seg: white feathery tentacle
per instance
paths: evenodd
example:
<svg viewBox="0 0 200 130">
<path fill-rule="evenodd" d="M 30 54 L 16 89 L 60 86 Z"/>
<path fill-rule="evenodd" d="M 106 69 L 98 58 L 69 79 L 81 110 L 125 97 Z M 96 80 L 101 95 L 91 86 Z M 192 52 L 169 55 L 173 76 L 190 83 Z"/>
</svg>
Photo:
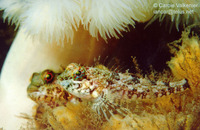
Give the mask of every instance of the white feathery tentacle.
<svg viewBox="0 0 200 130">
<path fill-rule="evenodd" d="M 23 28 L 26 31 L 27 35 L 33 37 L 33 39 L 38 39 L 42 41 L 40 42 L 51 43 L 55 42 L 58 44 L 63 43 L 65 40 L 73 42 L 74 29 L 76 31 L 82 18 L 81 17 L 81 10 L 79 1 L 75 0 L 20 0 L 7 0 L 2 0 L 0 3 L 0 8 L 5 10 L 4 11 L 4 19 L 8 18 L 8 22 L 12 24 L 15 23 L 17 27 Z"/>
</svg>

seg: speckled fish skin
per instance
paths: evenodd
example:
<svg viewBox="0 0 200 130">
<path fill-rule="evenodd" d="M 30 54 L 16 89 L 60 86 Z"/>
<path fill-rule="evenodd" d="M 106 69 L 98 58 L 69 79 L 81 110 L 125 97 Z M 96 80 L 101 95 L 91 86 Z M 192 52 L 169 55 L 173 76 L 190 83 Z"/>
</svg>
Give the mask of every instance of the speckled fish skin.
<svg viewBox="0 0 200 130">
<path fill-rule="evenodd" d="M 167 96 L 173 93 L 177 93 L 183 91 L 189 87 L 186 79 L 181 80 L 177 82 L 170 82 L 166 83 L 161 81 L 153 82 L 149 80 L 132 76 L 129 72 L 123 73 L 117 73 L 109 70 L 104 66 L 98 65 L 100 66 L 94 67 L 82 66 L 75 63 L 70 63 L 66 68 L 64 72 L 63 72 L 57 77 L 56 84 L 59 84 L 62 88 L 75 97 L 82 99 L 80 100 L 85 100 L 90 102 L 93 110 L 97 112 L 98 114 L 103 116 L 107 120 L 116 113 L 124 117 L 130 114 L 132 112 L 127 108 L 125 107 L 119 102 L 129 100 L 138 100 L 158 98 L 163 96 Z"/>
<path fill-rule="evenodd" d="M 130 74 L 128 72 L 124 73 L 118 73 L 110 71 L 107 69 L 102 69 L 94 67 L 86 67 L 78 65 L 79 64 L 72 63 L 67 67 L 65 71 L 58 76 L 56 82 L 62 86 L 65 90 L 73 95 L 84 99 L 93 100 L 98 99 L 98 97 L 108 94 L 110 94 L 109 98 L 110 97 L 113 97 L 121 99 L 150 99 L 154 97 L 160 97 L 169 95 L 173 93 L 177 93 L 183 91 L 188 88 L 189 88 L 189 86 L 186 79 L 181 80 L 176 82 L 170 82 L 166 83 L 161 81 L 153 82 L 149 80 L 140 78 L 134 77 Z M 77 72 L 79 67 L 85 69 L 84 75 L 86 76 L 81 79 L 77 80 L 73 79 L 73 75 L 74 75 L 76 70 Z"/>
</svg>

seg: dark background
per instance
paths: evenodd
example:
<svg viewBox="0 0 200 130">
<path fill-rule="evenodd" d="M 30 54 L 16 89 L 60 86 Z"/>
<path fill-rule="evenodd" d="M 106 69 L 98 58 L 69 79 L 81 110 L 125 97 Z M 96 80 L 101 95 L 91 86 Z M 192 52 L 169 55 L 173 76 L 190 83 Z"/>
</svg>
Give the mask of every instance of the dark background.
<svg viewBox="0 0 200 130">
<path fill-rule="evenodd" d="M 0 11 L 0 71 L 1 73 L 1 69 L 6 56 L 9 49 L 16 34 L 16 31 L 14 31 L 15 27 L 16 26 L 9 26 L 6 20 L 4 23 L 2 16 L 3 15 L 3 11 Z"/>
</svg>

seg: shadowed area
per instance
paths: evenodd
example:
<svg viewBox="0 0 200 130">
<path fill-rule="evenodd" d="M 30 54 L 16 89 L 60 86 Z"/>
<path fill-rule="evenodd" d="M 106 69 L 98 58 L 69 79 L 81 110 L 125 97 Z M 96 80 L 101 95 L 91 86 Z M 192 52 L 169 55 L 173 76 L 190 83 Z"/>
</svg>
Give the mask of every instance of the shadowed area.
<svg viewBox="0 0 200 130">
<path fill-rule="evenodd" d="M 16 32 L 14 30 L 15 27 L 13 26 L 9 26 L 6 21 L 5 24 L 2 17 L 3 13 L 3 11 L 0 11 L 0 68 L 3 68 L 2 67 L 2 66 L 8 51 L 13 40 L 16 34 Z M 0 73 L 1 73 L 1 69 L 0 69 Z"/>
</svg>

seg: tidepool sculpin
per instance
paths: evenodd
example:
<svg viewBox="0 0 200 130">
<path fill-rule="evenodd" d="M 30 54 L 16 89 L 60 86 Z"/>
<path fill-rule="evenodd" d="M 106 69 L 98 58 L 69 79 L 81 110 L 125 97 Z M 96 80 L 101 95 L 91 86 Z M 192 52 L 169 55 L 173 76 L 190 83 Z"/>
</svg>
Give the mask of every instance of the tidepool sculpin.
<svg viewBox="0 0 200 130">
<path fill-rule="evenodd" d="M 82 66 L 76 63 L 72 63 L 67 66 L 63 72 L 59 74 L 55 74 L 53 71 L 47 70 L 41 73 L 37 73 L 33 74 L 31 81 L 32 81 L 28 88 L 28 92 L 29 96 L 34 100 L 44 100 L 48 97 L 52 98 L 48 102 L 52 101 L 58 103 L 60 99 L 62 103 L 65 102 L 70 101 L 74 98 L 90 102 L 92 107 L 99 115 L 103 114 L 107 121 L 109 117 L 108 114 L 112 116 L 115 112 L 124 116 L 130 111 L 124 107 L 120 105 L 120 100 L 136 100 L 151 99 L 169 95 L 183 91 L 189 87 L 186 79 L 176 82 L 168 82 L 168 83 L 160 81 L 154 82 L 143 78 L 139 78 L 134 76 L 127 72 L 125 73 L 119 73 L 111 71 L 102 65 L 98 65 L 94 67 Z"/>
<path fill-rule="evenodd" d="M 46 104 L 49 106 L 53 107 L 62 105 L 66 105 L 67 102 L 70 98 L 71 97 L 69 93 L 68 93 L 59 85 L 55 83 L 59 74 L 60 73 L 54 73 L 53 71 L 49 70 L 44 70 L 43 72 L 39 73 L 33 73 L 32 77 L 31 78 L 31 82 L 27 89 L 28 95 L 29 97 L 37 103 L 40 104 Z"/>
</svg>

